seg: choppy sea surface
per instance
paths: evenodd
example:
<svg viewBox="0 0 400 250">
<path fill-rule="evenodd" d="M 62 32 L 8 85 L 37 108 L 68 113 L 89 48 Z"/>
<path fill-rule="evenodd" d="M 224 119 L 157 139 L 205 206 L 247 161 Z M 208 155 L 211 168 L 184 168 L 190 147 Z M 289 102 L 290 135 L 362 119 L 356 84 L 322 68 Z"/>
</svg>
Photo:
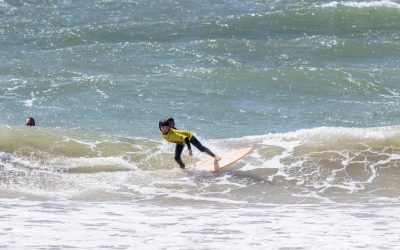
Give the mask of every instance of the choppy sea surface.
<svg viewBox="0 0 400 250">
<path fill-rule="evenodd" d="M 397 249 L 400 241 L 400 42 L 400 1 L 389 0 L 367 1 L 241 1 L 231 0 L 189 1 L 49 0 L 0 0 L 0 247 L 6 249 L 227 249 Z M 252 146 L 254 151 L 230 171 L 214 174 L 179 169 L 173 159 L 174 145 L 161 139 L 158 129 L 158 119 L 173 115 L 177 127 L 192 131 L 201 142 L 217 153 Z M 188 165 L 207 157 L 195 149 L 193 158 L 184 151 L 183 159 Z M 23 127 L 27 116 L 35 117 L 37 127 Z"/>
</svg>

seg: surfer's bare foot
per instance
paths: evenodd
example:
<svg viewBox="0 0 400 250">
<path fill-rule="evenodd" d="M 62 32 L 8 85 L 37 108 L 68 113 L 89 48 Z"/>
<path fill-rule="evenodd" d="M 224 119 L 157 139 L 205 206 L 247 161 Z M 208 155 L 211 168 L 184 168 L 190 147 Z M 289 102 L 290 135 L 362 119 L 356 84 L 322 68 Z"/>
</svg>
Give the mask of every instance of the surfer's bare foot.
<svg viewBox="0 0 400 250">
<path fill-rule="evenodd" d="M 214 156 L 216 157 L 214 157 L 216 161 L 220 161 L 221 159 L 221 157 L 217 155 Z"/>
</svg>

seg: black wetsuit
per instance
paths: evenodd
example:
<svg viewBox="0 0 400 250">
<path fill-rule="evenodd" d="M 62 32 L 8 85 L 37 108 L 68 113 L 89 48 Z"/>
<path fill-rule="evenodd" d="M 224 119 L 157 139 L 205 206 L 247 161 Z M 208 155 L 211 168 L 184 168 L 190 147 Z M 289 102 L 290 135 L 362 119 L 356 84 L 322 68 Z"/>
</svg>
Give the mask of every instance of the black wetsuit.
<svg viewBox="0 0 400 250">
<path fill-rule="evenodd" d="M 211 156 L 211 157 L 215 157 L 215 154 L 207 148 L 200 143 L 195 136 L 191 136 L 193 137 L 189 140 L 190 139 L 186 137 L 185 139 L 185 143 L 190 151 L 191 149 L 191 144 L 192 144 L 198 149 L 202 152 L 204 152 Z M 184 145 L 178 143 L 176 144 L 175 153 L 175 161 L 179 164 L 180 168 L 185 168 L 185 165 L 182 160 L 181 157 L 182 152 L 184 148 Z"/>
</svg>

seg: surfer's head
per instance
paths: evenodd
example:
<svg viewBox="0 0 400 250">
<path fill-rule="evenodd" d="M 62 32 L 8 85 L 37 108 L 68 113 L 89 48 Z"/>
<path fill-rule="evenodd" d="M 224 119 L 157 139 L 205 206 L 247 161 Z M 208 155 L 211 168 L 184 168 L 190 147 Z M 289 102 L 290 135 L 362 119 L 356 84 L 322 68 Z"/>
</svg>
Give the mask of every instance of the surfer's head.
<svg viewBox="0 0 400 250">
<path fill-rule="evenodd" d="M 163 119 L 159 121 L 159 127 L 160 131 L 164 134 L 167 134 L 169 130 L 170 126 L 170 122 L 168 118 L 167 119 Z"/>
<path fill-rule="evenodd" d="M 30 117 L 28 117 L 25 121 L 25 125 L 28 126 L 35 126 L 35 122 L 34 118 Z"/>
</svg>

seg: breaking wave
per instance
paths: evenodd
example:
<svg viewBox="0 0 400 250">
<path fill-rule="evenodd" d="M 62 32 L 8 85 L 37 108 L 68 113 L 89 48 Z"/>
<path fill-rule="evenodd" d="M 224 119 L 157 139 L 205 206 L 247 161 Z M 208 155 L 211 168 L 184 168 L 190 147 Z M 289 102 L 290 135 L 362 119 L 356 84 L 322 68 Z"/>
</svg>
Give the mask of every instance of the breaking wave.
<svg viewBox="0 0 400 250">
<path fill-rule="evenodd" d="M 275 202 L 280 203 L 343 200 L 396 199 L 400 190 L 400 126 L 369 128 L 346 128 L 328 127 L 300 130 L 287 133 L 204 141 L 212 148 L 218 152 L 249 146 L 254 146 L 254 152 L 239 163 L 239 169 L 214 175 L 205 173 L 183 171 L 177 168 L 173 160 L 173 144 L 139 138 L 131 138 L 89 135 L 75 132 L 50 129 L 32 129 L 1 126 L 0 161 L 0 186 L 3 196 L 22 196 L 48 198 L 87 199 L 118 199 L 149 200 L 156 202 L 179 202 L 265 203 Z M 194 158 L 184 155 L 183 159 L 189 164 L 206 157 L 197 151 Z"/>
</svg>

